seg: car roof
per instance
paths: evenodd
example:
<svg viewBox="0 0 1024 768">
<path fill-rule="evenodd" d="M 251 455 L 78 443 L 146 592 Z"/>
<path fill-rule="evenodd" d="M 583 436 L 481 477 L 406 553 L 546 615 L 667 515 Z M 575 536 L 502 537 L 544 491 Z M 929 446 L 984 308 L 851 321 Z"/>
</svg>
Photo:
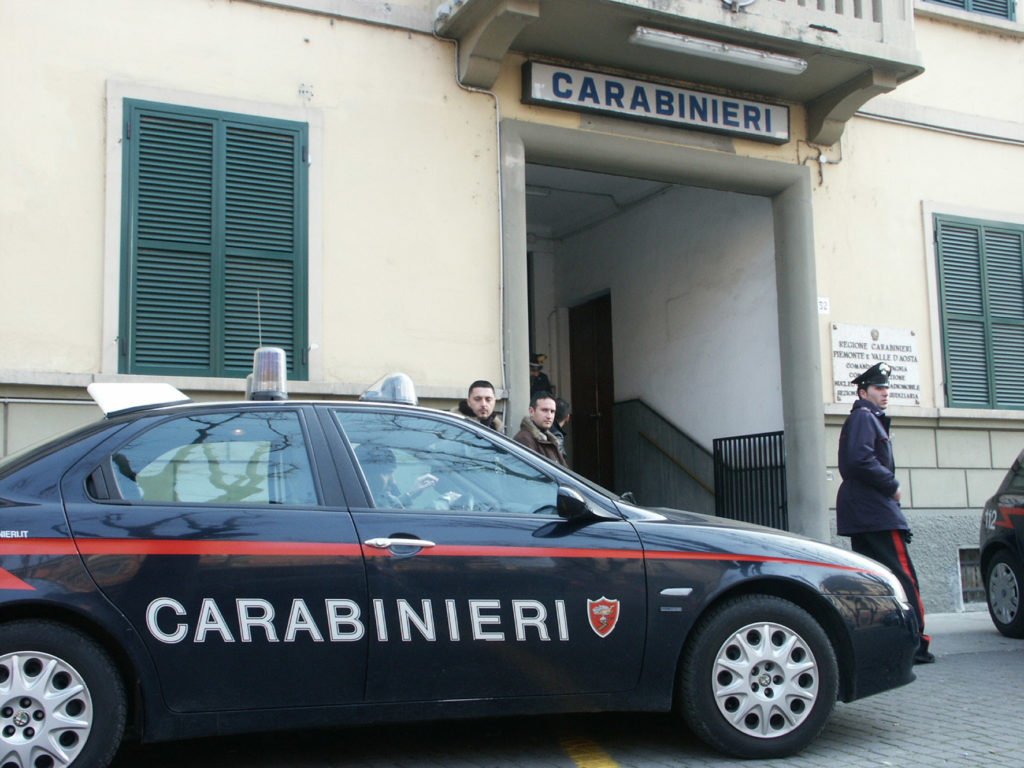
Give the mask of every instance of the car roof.
<svg viewBox="0 0 1024 768">
<path fill-rule="evenodd" d="M 450 413 L 442 410 L 400 402 L 393 402 L 379 399 L 363 401 L 348 400 L 302 399 L 260 400 L 247 399 L 206 401 L 195 401 L 170 384 L 162 383 L 145 383 L 98 382 L 88 385 L 87 390 L 108 419 L 145 412 L 189 410 L 194 409 L 243 407 L 248 408 L 285 407 L 299 405 L 341 405 L 363 407 L 376 407 L 407 409 L 430 413 Z"/>
</svg>

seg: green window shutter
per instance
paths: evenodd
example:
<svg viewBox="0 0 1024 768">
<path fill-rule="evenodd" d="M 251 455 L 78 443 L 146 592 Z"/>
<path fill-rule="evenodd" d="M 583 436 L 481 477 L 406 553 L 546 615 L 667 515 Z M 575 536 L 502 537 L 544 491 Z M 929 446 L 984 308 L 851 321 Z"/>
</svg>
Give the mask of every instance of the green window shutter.
<svg viewBox="0 0 1024 768">
<path fill-rule="evenodd" d="M 1015 20 L 1015 0 L 930 0 L 930 2 L 971 12 L 995 16 L 1008 19 Z"/>
<path fill-rule="evenodd" d="M 175 116 L 141 113 L 136 124 L 137 141 L 131 149 L 135 167 L 135 267 L 130 277 L 133 282 L 132 325 L 134 332 L 134 361 L 138 372 L 162 373 L 167 365 L 187 373 L 202 373 L 210 369 L 212 244 L 213 232 L 213 173 L 214 131 L 209 121 L 184 120 Z"/>
<path fill-rule="evenodd" d="M 950 217 L 936 217 L 936 234 L 943 341 L 948 405 L 956 407 L 1024 409 L 1024 228 Z"/>
<path fill-rule="evenodd" d="M 225 280 L 226 321 L 224 343 L 224 356 L 227 369 L 235 375 L 243 375 L 252 369 L 252 351 L 260 344 L 281 347 L 288 351 L 289 375 L 293 374 L 297 347 L 292 313 L 297 300 L 296 277 L 305 278 L 297 234 L 302 230 L 299 214 L 302 207 L 296 159 L 301 151 L 296 135 L 269 132 L 245 125 L 228 124 L 225 196 L 225 233 L 226 247 Z"/>
<path fill-rule="evenodd" d="M 286 349 L 290 377 L 306 379 L 306 166 L 302 159 L 308 130 L 304 124 L 128 100 L 125 104 L 126 120 L 120 370 L 133 373 L 243 377 L 251 370 L 253 350 L 261 343 Z"/>
<path fill-rule="evenodd" d="M 1000 408 L 1024 408 L 1024 232 L 1001 229 L 987 228 L 984 240 L 989 308 L 991 316 L 991 341 L 995 402 Z"/>
</svg>

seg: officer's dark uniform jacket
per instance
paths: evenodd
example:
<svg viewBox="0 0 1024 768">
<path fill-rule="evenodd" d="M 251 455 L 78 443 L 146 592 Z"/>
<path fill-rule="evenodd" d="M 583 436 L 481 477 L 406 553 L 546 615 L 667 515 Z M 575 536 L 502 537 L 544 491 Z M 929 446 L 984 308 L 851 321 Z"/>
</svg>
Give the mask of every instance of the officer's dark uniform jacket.
<svg viewBox="0 0 1024 768">
<path fill-rule="evenodd" d="M 843 480 L 837 496 L 837 525 L 839 534 L 848 536 L 853 534 L 892 530 L 908 530 L 909 526 L 897 501 L 892 498 L 899 486 L 894 474 L 894 459 L 889 433 L 890 418 L 869 400 L 859 399 L 854 405 L 841 431 L 839 443 L 839 470 Z"/>
</svg>

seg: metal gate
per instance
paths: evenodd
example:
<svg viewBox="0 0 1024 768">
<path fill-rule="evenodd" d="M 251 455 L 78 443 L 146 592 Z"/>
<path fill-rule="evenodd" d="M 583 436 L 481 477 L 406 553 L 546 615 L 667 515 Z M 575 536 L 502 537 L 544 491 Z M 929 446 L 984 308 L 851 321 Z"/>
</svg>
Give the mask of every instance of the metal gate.
<svg viewBox="0 0 1024 768">
<path fill-rule="evenodd" d="M 782 431 L 714 439 L 713 446 L 716 515 L 722 517 L 788 530 L 788 512 L 786 486 L 784 434 Z"/>
</svg>

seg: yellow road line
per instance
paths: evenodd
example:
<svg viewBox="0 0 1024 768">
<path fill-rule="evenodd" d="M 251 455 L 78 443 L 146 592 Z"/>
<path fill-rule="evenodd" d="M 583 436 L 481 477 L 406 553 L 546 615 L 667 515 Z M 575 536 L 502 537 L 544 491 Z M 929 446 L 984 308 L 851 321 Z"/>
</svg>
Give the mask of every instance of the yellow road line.
<svg viewBox="0 0 1024 768">
<path fill-rule="evenodd" d="M 579 737 L 563 737 L 558 742 L 578 768 L 618 768 L 618 764 L 596 743 L 588 739 Z"/>
</svg>

